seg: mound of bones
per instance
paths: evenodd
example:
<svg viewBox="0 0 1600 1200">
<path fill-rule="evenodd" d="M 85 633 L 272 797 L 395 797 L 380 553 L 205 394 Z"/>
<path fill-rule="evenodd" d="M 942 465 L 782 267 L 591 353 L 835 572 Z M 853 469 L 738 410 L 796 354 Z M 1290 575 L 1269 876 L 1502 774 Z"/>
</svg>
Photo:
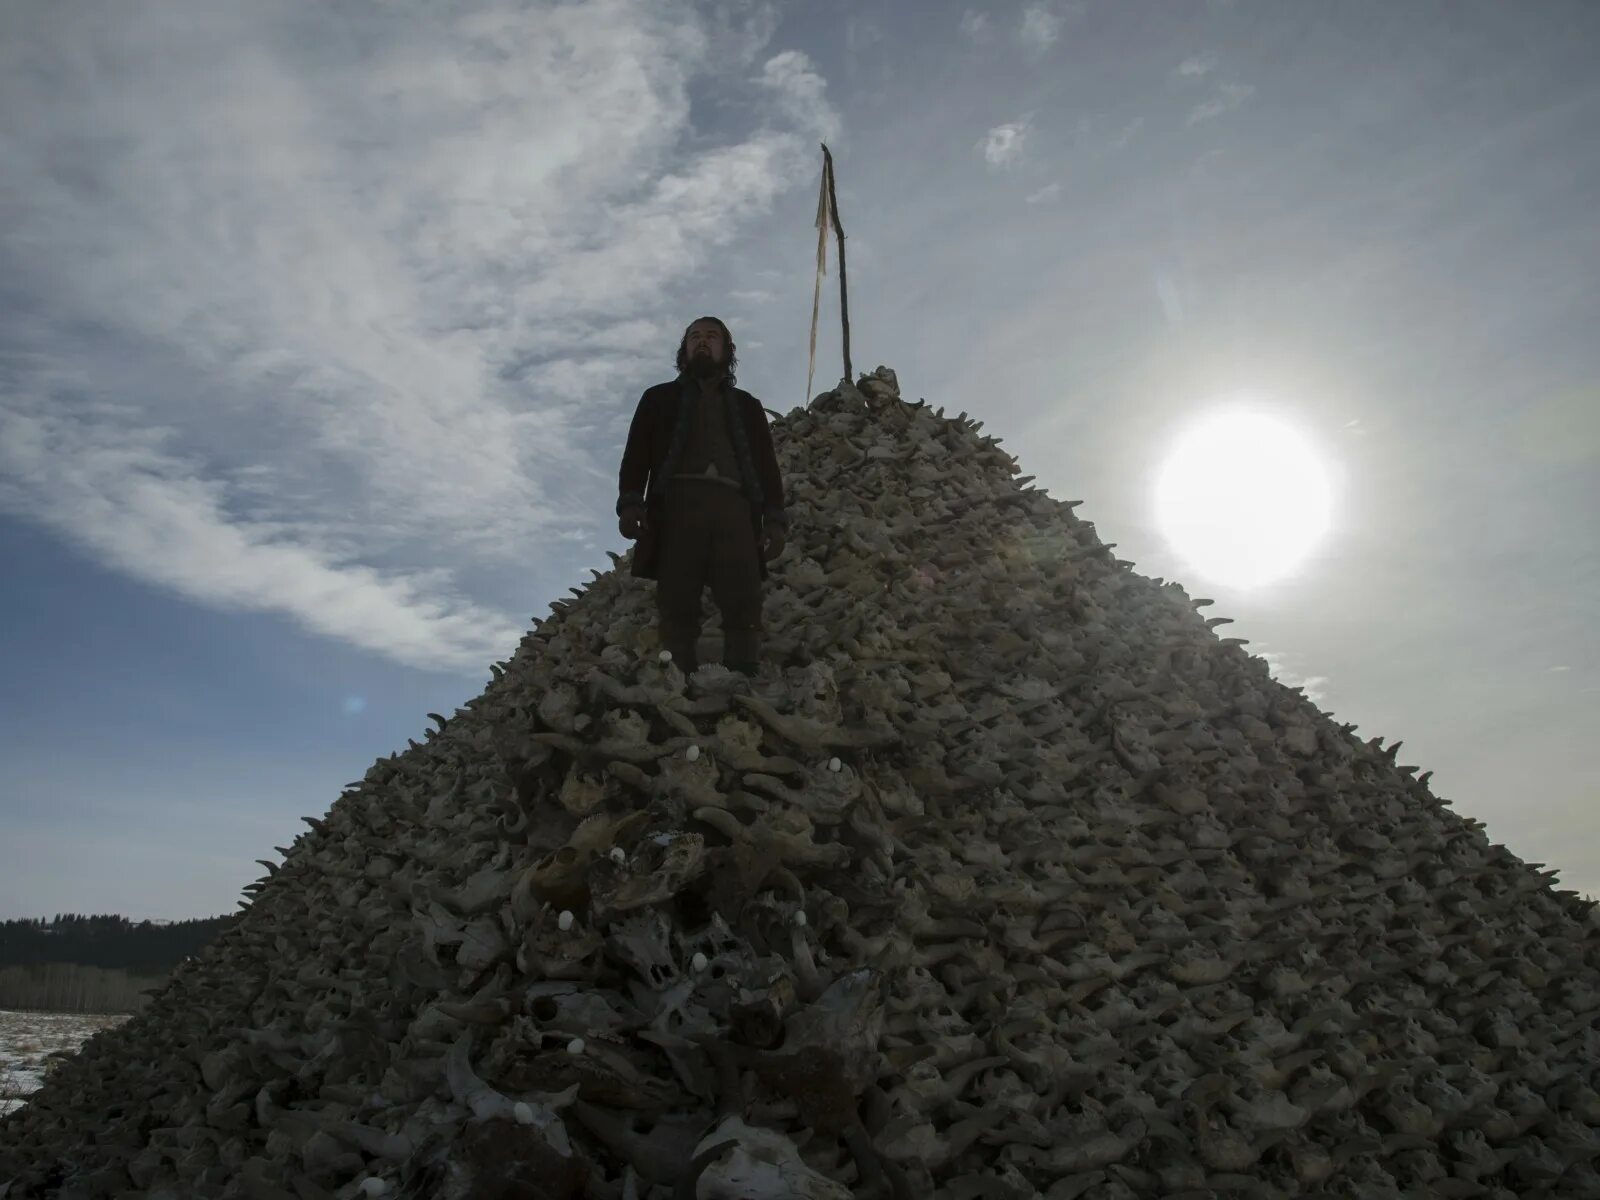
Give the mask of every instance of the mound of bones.
<svg viewBox="0 0 1600 1200">
<path fill-rule="evenodd" d="M 1066 504 L 1039 491 L 979 423 L 901 399 L 893 371 L 880 367 L 773 424 L 795 523 L 766 593 L 767 662 L 753 680 L 708 663 L 687 680 L 655 642 L 652 585 L 615 568 L 556 604 L 477 698 L 349 787 L 254 885 L 239 923 L 176 973 L 140 1014 L 93 1039 L 0 1127 L 0 1196 L 46 1196 L 281 1199 L 340 1197 L 840 1198 L 1600 1196 L 1600 969 L 1593 907 L 1450 811 L 1380 737 L 1363 742 L 1215 627 L 1177 584 L 1139 576 Z"/>
</svg>

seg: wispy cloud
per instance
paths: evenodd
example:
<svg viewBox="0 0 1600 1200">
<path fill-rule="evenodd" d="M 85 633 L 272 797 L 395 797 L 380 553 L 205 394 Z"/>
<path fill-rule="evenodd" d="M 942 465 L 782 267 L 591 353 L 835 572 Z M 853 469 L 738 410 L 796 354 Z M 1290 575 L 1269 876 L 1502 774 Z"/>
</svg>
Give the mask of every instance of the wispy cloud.
<svg viewBox="0 0 1600 1200">
<path fill-rule="evenodd" d="M 1059 39 L 1064 17 L 1044 5 L 1035 3 L 1029 5 L 1024 9 L 1020 22 L 1018 37 L 1026 48 L 1041 52 L 1046 50 Z"/>
<path fill-rule="evenodd" d="M 1067 19 L 1082 16 L 1087 7 L 1079 0 L 1036 0 L 1024 8 L 1018 24 L 1017 36 L 1024 49 L 1035 54 L 1041 54 L 1051 48 L 1060 38 Z"/>
<path fill-rule="evenodd" d="M 959 27 L 961 34 L 974 41 L 985 41 L 990 38 L 992 31 L 988 16 L 980 11 L 969 9 L 963 12 Z"/>
<path fill-rule="evenodd" d="M 1197 54 L 1185 58 L 1174 71 L 1175 76 L 1184 79 L 1198 78 L 1207 74 L 1215 68 L 1217 59 L 1211 54 Z"/>
<path fill-rule="evenodd" d="M 1289 661 L 1300 656 L 1252 646 L 1254 654 L 1267 663 L 1274 679 L 1286 687 L 1301 687 L 1307 699 L 1320 707 L 1328 703 L 1330 678 L 1322 675 L 1301 675 L 1296 667 Z"/>
<path fill-rule="evenodd" d="M 631 415 L 617 398 L 651 372 L 678 333 L 655 319 L 662 293 L 705 265 L 788 187 L 810 183 L 815 139 L 839 129 L 821 74 L 802 53 L 766 50 L 776 21 L 770 5 L 723 6 L 716 21 L 671 0 L 605 0 L 463 14 L 435 8 L 380 15 L 332 38 L 321 9 L 172 1 L 154 13 L 35 7 L 0 40 L 0 105 L 8 147 L 0 168 L 8 219 L 0 234 L 0 280 L 13 313 L 0 328 L 0 506 L 75 543 L 115 569 L 217 607 L 279 612 L 308 628 L 417 666 L 472 669 L 505 649 L 525 620 L 481 608 L 451 586 L 457 570 L 525 562 L 531 546 L 570 544 L 610 533 L 609 513 L 573 499 L 615 475 L 615 437 Z M 690 127 L 690 83 L 731 90 L 747 123 L 713 138 Z"/>
<path fill-rule="evenodd" d="M 1072 125 L 1073 150 L 1080 155 L 1097 155 L 1109 150 L 1120 150 L 1129 145 L 1143 127 L 1146 120 L 1141 116 L 1135 116 L 1113 124 L 1117 119 L 1116 113 L 1092 114 L 1085 113 L 1076 117 Z"/>
<path fill-rule="evenodd" d="M 1004 124 L 991 128 L 977 146 L 990 166 L 996 168 L 1007 168 L 1016 162 L 1022 152 L 1029 128 L 1028 122 L 1025 118 L 1022 122 Z"/>
<path fill-rule="evenodd" d="M 799 51 L 786 51 L 769 58 L 764 65 L 760 81 L 774 96 L 782 113 L 796 126 L 808 130 L 825 141 L 837 136 L 840 123 L 839 114 L 826 100 L 826 81 L 816 70 L 807 55 Z"/>
<path fill-rule="evenodd" d="M 1110 136 L 1109 143 L 1112 147 L 1119 149 L 1124 148 L 1131 143 L 1143 127 L 1144 123 L 1144 117 L 1134 117 L 1122 125 L 1115 133 Z"/>
<path fill-rule="evenodd" d="M 1212 98 L 1196 106 L 1190 111 L 1185 120 L 1185 125 L 1192 126 L 1202 121 L 1214 118 L 1240 107 L 1254 94 L 1255 89 L 1252 85 L 1229 82 L 1222 84 Z"/>
<path fill-rule="evenodd" d="M 859 53 L 885 40 L 885 33 L 881 25 L 871 18 L 852 16 L 846 20 L 845 31 L 846 49 L 853 54 Z"/>
<path fill-rule="evenodd" d="M 1051 183 L 1028 195 L 1025 200 L 1029 205 L 1051 202 L 1059 198 L 1061 188 L 1059 183 Z"/>
<path fill-rule="evenodd" d="M 454 593 L 449 569 L 423 567 L 380 569 L 348 561 L 358 546 L 332 522 L 236 518 L 233 489 L 188 458 L 165 449 L 179 431 L 53 413 L 43 404 L 28 411 L 14 399 L 0 410 L 0 496 L 13 511 L 26 493 L 49 497 L 29 515 L 92 554 L 104 565 L 225 611 L 285 610 L 306 630 L 425 668 L 447 669 L 466 656 L 475 663 L 497 656 L 518 639 L 519 625 Z"/>
</svg>

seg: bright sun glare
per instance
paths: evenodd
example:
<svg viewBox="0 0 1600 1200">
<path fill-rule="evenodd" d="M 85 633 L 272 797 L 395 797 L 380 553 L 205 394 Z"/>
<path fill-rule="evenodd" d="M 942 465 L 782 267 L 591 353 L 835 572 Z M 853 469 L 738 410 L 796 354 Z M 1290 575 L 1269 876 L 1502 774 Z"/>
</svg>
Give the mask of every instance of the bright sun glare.
<svg viewBox="0 0 1600 1200">
<path fill-rule="evenodd" d="M 1330 525 L 1331 491 L 1325 466 L 1307 440 L 1278 418 L 1242 408 L 1208 417 L 1180 435 L 1159 471 L 1155 498 L 1156 522 L 1170 545 L 1192 570 L 1212 581 L 1243 587 L 1266 583 L 1288 575 L 1307 557 Z"/>
</svg>

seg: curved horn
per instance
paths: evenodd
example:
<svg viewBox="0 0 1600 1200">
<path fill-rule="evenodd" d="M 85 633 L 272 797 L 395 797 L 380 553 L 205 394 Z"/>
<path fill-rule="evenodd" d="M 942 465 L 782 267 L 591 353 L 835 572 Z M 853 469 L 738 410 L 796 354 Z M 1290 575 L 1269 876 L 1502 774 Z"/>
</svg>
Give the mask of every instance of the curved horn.
<svg viewBox="0 0 1600 1200">
<path fill-rule="evenodd" d="M 737 843 L 745 841 L 748 836 L 747 830 L 735 815 L 727 810 L 707 805 L 695 809 L 693 815 L 696 819 L 712 826 Z"/>
<path fill-rule="evenodd" d="M 700 1175 L 726 1150 L 738 1144 L 736 1140 L 731 1139 L 715 1144 L 699 1154 L 692 1160 L 677 1184 L 674 1193 L 674 1200 L 696 1200 L 697 1185 Z"/>
</svg>

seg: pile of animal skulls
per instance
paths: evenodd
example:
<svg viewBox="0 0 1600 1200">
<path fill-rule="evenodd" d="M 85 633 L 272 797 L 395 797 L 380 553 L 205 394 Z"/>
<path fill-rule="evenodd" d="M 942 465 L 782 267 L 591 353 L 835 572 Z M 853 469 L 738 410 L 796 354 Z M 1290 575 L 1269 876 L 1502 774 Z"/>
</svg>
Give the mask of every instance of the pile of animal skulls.
<svg viewBox="0 0 1600 1200">
<path fill-rule="evenodd" d="M 614 568 L 554 607 L 477 698 L 403 753 L 379 760 L 254 884 L 240 923 L 179 971 L 139 1015 L 92 1040 L 0 1128 L 0 1197 L 282 1200 L 370 1197 L 831 1198 L 1600 1196 L 1600 974 L 1591 906 L 1451 812 L 1381 739 L 1359 740 L 1201 616 L 1181 586 L 1136 575 L 1072 508 L 1035 489 L 979 423 L 901 399 L 893 372 L 882 367 L 779 419 L 773 428 L 795 519 L 765 595 L 766 663 L 753 680 L 709 664 L 687 679 L 656 644 L 652 585 Z"/>
</svg>

